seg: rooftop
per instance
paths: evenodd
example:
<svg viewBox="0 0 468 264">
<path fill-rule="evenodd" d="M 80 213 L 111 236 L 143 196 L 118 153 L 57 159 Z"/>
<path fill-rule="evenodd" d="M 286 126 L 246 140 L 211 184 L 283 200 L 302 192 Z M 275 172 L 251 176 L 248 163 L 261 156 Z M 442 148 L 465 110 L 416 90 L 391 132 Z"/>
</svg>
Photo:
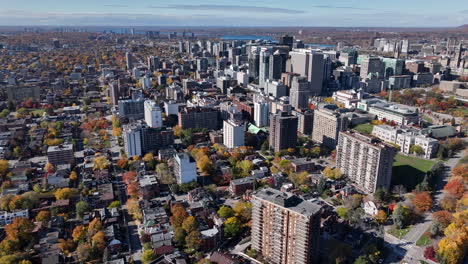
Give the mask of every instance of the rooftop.
<svg viewBox="0 0 468 264">
<path fill-rule="evenodd" d="M 288 209 L 303 215 L 312 216 L 318 213 L 322 209 L 319 205 L 309 202 L 298 196 L 271 188 L 264 188 L 254 193 L 254 197 L 256 197 L 267 201 Z"/>
</svg>

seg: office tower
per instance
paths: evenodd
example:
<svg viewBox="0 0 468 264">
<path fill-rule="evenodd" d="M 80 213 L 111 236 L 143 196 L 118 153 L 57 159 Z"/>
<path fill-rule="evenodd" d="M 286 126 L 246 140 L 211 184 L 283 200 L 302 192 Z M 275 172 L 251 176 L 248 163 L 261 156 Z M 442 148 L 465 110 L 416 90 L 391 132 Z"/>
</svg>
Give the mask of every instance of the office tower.
<svg viewBox="0 0 468 264">
<path fill-rule="evenodd" d="M 275 98 L 280 98 L 287 95 L 287 86 L 280 81 L 275 81 L 269 80 L 265 83 L 265 87 L 264 90 L 267 95 L 277 97 Z"/>
<path fill-rule="evenodd" d="M 205 128 L 211 130 L 215 130 L 219 127 L 218 123 L 218 119 L 219 111 L 211 108 L 188 107 L 184 109 L 178 113 L 178 123 L 183 129 L 194 128 Z"/>
<path fill-rule="evenodd" d="M 264 127 L 268 126 L 269 122 L 269 103 L 265 100 L 262 98 L 254 101 L 254 121 L 256 126 L 259 127 Z"/>
<path fill-rule="evenodd" d="M 156 71 L 160 66 L 160 62 L 159 58 L 154 56 L 150 56 L 148 59 L 148 68 L 152 71 Z"/>
<path fill-rule="evenodd" d="M 142 89 L 144 90 L 151 89 L 152 85 L 152 81 L 150 77 L 147 75 L 145 75 L 140 78 L 140 84 Z"/>
<path fill-rule="evenodd" d="M 273 80 L 277 80 L 281 78 L 281 73 L 284 71 L 283 66 L 284 62 L 283 61 L 283 57 L 278 50 L 272 55 L 270 55 L 269 60 L 269 66 L 268 79 Z"/>
<path fill-rule="evenodd" d="M 133 68 L 133 57 L 131 53 L 129 52 L 127 52 L 125 56 L 126 58 L 126 64 L 127 70 L 132 70 Z"/>
<path fill-rule="evenodd" d="M 318 263 L 320 235 L 321 207 L 300 197 L 289 193 L 281 192 L 275 189 L 269 188 L 264 188 L 254 193 L 252 200 L 252 233 L 251 237 L 252 245 L 252 249 L 256 250 L 268 263 L 279 264 L 311 264 Z"/>
<path fill-rule="evenodd" d="M 297 73 L 303 77 L 307 77 L 307 81 L 309 82 L 310 96 L 316 96 L 321 94 L 323 85 L 324 58 L 324 55 L 315 51 L 307 50 L 302 51 L 296 51 L 290 52 L 290 68 L 286 71 Z"/>
<path fill-rule="evenodd" d="M 244 146 L 245 144 L 245 128 L 243 124 L 243 123 L 231 119 L 229 120 L 224 121 L 223 130 L 223 142 L 225 146 L 231 149 L 238 147 Z"/>
<path fill-rule="evenodd" d="M 142 123 L 134 123 L 129 125 L 125 125 L 123 129 L 124 146 L 125 152 L 129 157 L 137 155 L 139 156 L 147 153 L 156 151 L 160 149 L 174 144 L 174 134 L 171 129 L 167 129 L 163 127 L 159 128 L 152 128 Z"/>
<path fill-rule="evenodd" d="M 130 99 L 126 100 L 119 100 L 118 102 L 119 114 L 121 117 L 135 119 L 140 119 L 144 118 L 144 100 L 138 99 Z"/>
<path fill-rule="evenodd" d="M 410 43 L 408 39 L 405 39 L 401 41 L 401 52 L 405 54 L 409 52 L 410 48 Z"/>
<path fill-rule="evenodd" d="M 317 142 L 321 143 L 325 146 L 333 150 L 336 146 L 338 135 L 340 131 L 344 131 L 348 128 L 349 122 L 348 118 L 338 113 L 328 109 L 317 109 L 314 113 L 313 129 L 312 134 L 312 139 Z"/>
<path fill-rule="evenodd" d="M 49 162 L 54 165 L 67 164 L 74 164 L 75 162 L 74 152 L 73 148 L 73 144 L 62 144 L 64 145 L 52 146 L 48 147 L 47 151 L 47 155 L 48 161 Z"/>
<path fill-rule="evenodd" d="M 383 66 L 380 58 L 376 57 L 366 57 L 362 62 L 360 72 L 360 76 L 363 80 L 364 79 L 368 78 L 369 74 L 377 75 L 380 79 L 384 77 L 383 72 Z"/>
<path fill-rule="evenodd" d="M 163 126 L 162 119 L 162 112 L 160 108 L 156 103 L 156 102 L 150 100 L 146 100 L 144 103 L 144 113 L 145 121 L 149 127 L 156 128 L 161 127 Z"/>
<path fill-rule="evenodd" d="M 177 183 L 179 184 L 192 182 L 197 180 L 197 169 L 195 160 L 190 156 L 186 153 L 182 153 L 178 153 L 174 155 L 174 172 Z"/>
<path fill-rule="evenodd" d="M 196 62 L 197 64 L 197 71 L 202 72 L 204 72 L 208 70 L 209 63 L 207 58 L 197 58 Z"/>
<path fill-rule="evenodd" d="M 447 54 L 451 54 L 455 51 L 457 39 L 456 37 L 449 37 L 447 40 L 447 44 L 446 48 L 447 50 Z"/>
<path fill-rule="evenodd" d="M 271 150 L 272 149 L 276 152 L 286 149 L 295 147 L 297 142 L 297 137 L 298 117 L 293 116 L 286 112 L 280 112 L 271 115 L 270 120 L 270 134 L 269 141 Z"/>
<path fill-rule="evenodd" d="M 384 70 L 385 77 L 387 78 L 391 76 L 398 75 L 402 75 L 403 73 L 403 69 L 405 64 L 405 60 L 401 59 L 393 58 L 382 58 L 382 63 Z"/>
<path fill-rule="evenodd" d="M 377 138 L 353 132 L 341 132 L 339 137 L 337 149 L 337 159 L 336 157 L 337 166 L 350 181 L 354 183 L 356 187 L 366 193 L 373 193 L 378 188 L 384 188 L 389 189 L 391 181 L 392 170 L 393 162 L 396 151 L 393 147 L 378 140 Z"/>
<path fill-rule="evenodd" d="M 294 108 L 299 109 L 304 109 L 308 108 L 309 90 L 308 82 L 306 77 L 300 77 L 295 76 L 293 79 L 292 86 L 290 90 L 290 103 Z"/>
<path fill-rule="evenodd" d="M 269 72 L 270 66 L 269 68 L 270 60 L 270 52 L 267 50 L 262 50 L 260 51 L 259 60 L 259 86 L 261 87 L 265 87 L 265 84 L 267 80 L 269 77 Z"/>
<path fill-rule="evenodd" d="M 280 37 L 279 42 L 280 45 L 286 45 L 290 47 L 290 49 L 292 49 L 294 41 L 294 37 L 292 36 L 285 35 L 285 36 Z"/>
<path fill-rule="evenodd" d="M 249 74 L 250 78 L 255 79 L 253 80 L 258 79 L 259 75 L 259 71 L 260 57 L 259 53 L 256 51 L 252 51 L 254 52 L 249 53 L 248 62 L 249 60 Z"/>
<path fill-rule="evenodd" d="M 343 66 L 349 66 L 355 64 L 357 64 L 358 52 L 355 50 L 348 49 L 341 52 L 339 57 L 339 61 L 345 65 Z"/>
<path fill-rule="evenodd" d="M 54 49 L 55 48 L 60 48 L 61 46 L 60 41 L 58 39 L 54 39 L 53 42 Z"/>
</svg>

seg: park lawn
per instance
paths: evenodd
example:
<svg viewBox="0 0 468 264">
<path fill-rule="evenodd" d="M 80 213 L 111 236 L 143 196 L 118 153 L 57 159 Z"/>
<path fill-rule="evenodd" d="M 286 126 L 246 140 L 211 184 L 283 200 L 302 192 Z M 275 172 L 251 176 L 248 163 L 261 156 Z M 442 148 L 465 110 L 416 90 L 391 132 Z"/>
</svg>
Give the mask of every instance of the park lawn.
<svg viewBox="0 0 468 264">
<path fill-rule="evenodd" d="M 427 160 L 404 155 L 400 154 L 395 155 L 395 160 L 393 164 L 392 179 L 392 185 L 402 185 L 406 187 L 408 191 L 414 189 L 416 185 L 423 181 L 425 174 L 433 167 L 436 162 L 431 160 Z"/>
<path fill-rule="evenodd" d="M 406 236 L 410 230 L 411 230 L 412 226 L 408 226 L 408 227 L 402 229 L 398 229 L 394 226 L 386 232 L 398 238 L 399 239 L 401 239 Z"/>
<path fill-rule="evenodd" d="M 352 128 L 353 129 L 359 132 L 365 134 L 369 134 L 369 136 L 372 132 L 374 126 L 370 124 L 360 124 Z"/>
<path fill-rule="evenodd" d="M 432 241 L 431 237 L 430 239 L 429 228 L 418 240 L 416 243 L 417 246 L 424 247 L 428 245 L 432 242 Z"/>
<path fill-rule="evenodd" d="M 30 112 L 34 113 L 36 115 L 41 115 L 42 116 L 44 112 L 44 109 L 35 109 Z"/>
</svg>

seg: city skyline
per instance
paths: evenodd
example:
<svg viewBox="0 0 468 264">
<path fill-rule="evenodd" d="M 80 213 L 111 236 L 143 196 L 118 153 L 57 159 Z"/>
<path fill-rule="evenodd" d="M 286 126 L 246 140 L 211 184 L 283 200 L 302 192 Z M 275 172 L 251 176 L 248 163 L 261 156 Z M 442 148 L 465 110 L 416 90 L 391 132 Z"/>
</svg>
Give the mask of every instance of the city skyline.
<svg viewBox="0 0 468 264">
<path fill-rule="evenodd" d="M 391 3 L 384 3 L 380 1 L 347 1 L 339 0 L 332 3 L 322 0 L 315 1 L 297 0 L 289 1 L 287 5 L 277 0 L 265 0 L 253 2 L 243 0 L 235 2 L 205 0 L 196 2 L 186 0 L 178 1 L 175 5 L 157 1 L 141 0 L 131 2 L 119 0 L 97 2 L 86 0 L 78 2 L 68 2 L 49 0 L 39 2 L 28 0 L 12 2 L 1 0 L 2 10 L 0 14 L 0 26 L 49 26 L 53 25 L 74 26 L 222 26 L 277 26 L 280 20 L 282 26 L 381 27 L 455 27 L 468 23 L 468 7 L 463 7 L 463 0 L 449 0 L 445 2 L 444 9 L 440 10 L 440 2 L 419 0 L 413 1 L 396 0 Z M 424 12 L 421 12 L 421 4 L 424 4 Z"/>
</svg>

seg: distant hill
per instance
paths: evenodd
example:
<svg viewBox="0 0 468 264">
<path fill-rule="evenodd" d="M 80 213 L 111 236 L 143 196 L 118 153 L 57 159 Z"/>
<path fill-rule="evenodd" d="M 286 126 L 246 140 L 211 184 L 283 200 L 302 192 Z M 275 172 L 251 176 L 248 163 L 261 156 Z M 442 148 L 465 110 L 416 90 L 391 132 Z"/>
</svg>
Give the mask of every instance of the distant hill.
<svg viewBox="0 0 468 264">
<path fill-rule="evenodd" d="M 457 28 L 457 29 L 462 30 L 468 30 L 468 24 L 463 24 L 465 25 L 462 25 L 458 27 Z"/>
</svg>

